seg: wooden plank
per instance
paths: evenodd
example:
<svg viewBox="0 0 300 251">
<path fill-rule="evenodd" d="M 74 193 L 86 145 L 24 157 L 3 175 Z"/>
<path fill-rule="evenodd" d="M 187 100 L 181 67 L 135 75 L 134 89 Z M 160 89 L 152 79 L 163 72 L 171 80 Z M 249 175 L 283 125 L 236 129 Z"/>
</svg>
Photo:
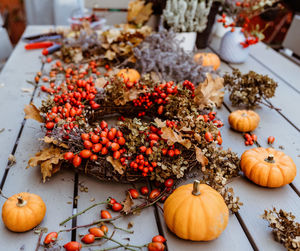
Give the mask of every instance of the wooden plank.
<svg viewBox="0 0 300 251">
<path fill-rule="evenodd" d="M 234 189 L 236 195 L 239 196 L 244 205 L 239 212 L 241 217 L 254 240 L 259 250 L 284 250 L 284 247 L 273 239 L 270 229 L 265 221 L 260 218 L 265 209 L 270 209 L 274 206 L 278 209 L 282 208 L 284 210 L 293 212 L 299 220 L 300 218 L 300 213 L 298 209 L 300 205 L 300 200 L 297 194 L 288 185 L 284 187 L 275 189 L 271 189 L 260 187 L 249 181 L 244 177 L 233 179 L 233 180 L 230 184 Z M 223 119 L 224 125 L 221 131 L 223 141 L 223 145 L 225 148 L 229 147 L 240 155 L 247 149 L 253 148 L 251 147 L 246 147 L 241 133 L 231 130 L 227 120 L 229 113 L 225 114 L 223 113 L 221 118 Z M 227 95 L 225 99 L 226 104 L 228 100 L 228 96 Z"/>
<path fill-rule="evenodd" d="M 251 48 L 250 55 L 265 66 L 269 68 L 272 72 L 274 74 L 282 80 L 286 82 L 295 88 L 300 92 L 300 84 L 298 80 L 300 73 L 300 67 L 292 61 L 288 59 L 263 43 L 258 43 Z"/>
<path fill-rule="evenodd" d="M 48 183 L 42 184 L 41 177 L 40 168 L 35 168 L 25 169 L 30 156 L 34 156 L 37 151 L 42 148 L 38 138 L 43 136 L 41 131 L 40 124 L 32 120 L 26 120 L 24 128 L 19 140 L 15 155 L 17 162 L 12 168 L 10 168 L 4 183 L 3 193 L 10 196 L 16 193 L 24 191 L 38 194 L 42 197 L 47 207 L 47 214 L 40 226 L 47 227 L 49 231 L 57 231 L 59 228 L 59 222 L 71 215 L 73 208 L 72 201 L 73 203 L 74 181 L 74 174 L 69 172 L 63 171 L 56 175 Z M 2 221 L 0 224 L 0 239 L 1 247 L 6 250 L 18 250 L 24 245 L 24 250 L 34 250 L 37 244 L 38 236 L 31 231 L 24 233 L 13 233 L 6 229 Z M 38 55 L 25 54 L 17 50 L 14 55 L 16 61 L 25 65 L 28 60 L 35 61 L 38 57 Z M 22 73 L 17 73 L 15 77 L 10 78 L 12 83 L 26 79 L 26 72 Z M 71 237 L 70 233 L 62 233 L 58 242 L 62 244 L 70 241 Z M 34 98 L 34 102 L 38 107 L 42 101 L 46 96 L 46 93 L 39 97 L 37 91 Z M 29 27 L 30 34 L 38 33 L 44 30 L 45 25 L 41 27 Z M 24 104 L 20 103 L 18 98 L 12 96 L 10 104 L 14 102 L 23 110 Z M 15 114 L 11 115 L 13 119 L 17 120 L 18 116 L 23 118 L 25 114 Z M 1 208 L 5 200 L 0 200 L 0 206 Z M 71 222 L 65 226 L 71 228 Z M 32 69 L 33 73 L 36 69 Z M 12 84 L 12 89 L 15 88 Z M 10 93 L 6 92 L 7 96 Z M 19 126 L 16 123 L 15 127 Z"/>
<path fill-rule="evenodd" d="M 0 144 L 0 179 L 1 179 L 5 171 L 9 155 L 12 151 L 15 144 L 24 118 L 23 111 L 24 105 L 29 103 L 33 93 L 23 92 L 22 88 L 33 90 L 35 88 L 26 82 L 26 80 L 34 81 L 34 77 L 37 71 L 39 71 L 41 67 L 41 60 L 38 58 L 41 54 L 41 50 L 37 50 L 25 51 L 24 47 L 25 43 L 20 41 L 5 65 L 0 76 L 0 114 L 2 114 L 2 118 L 0 121 L 0 129 L 4 128 L 5 129 L 0 135 L 0 142 L 5 142 L 5 144 Z M 29 26 L 25 31 L 24 36 L 35 34 L 41 32 L 40 28 L 33 26 Z M 24 60 L 20 61 L 21 57 Z"/>
<path fill-rule="evenodd" d="M 299 139 L 299 132 L 292 126 L 277 112 L 262 105 L 258 108 L 254 110 L 260 115 L 261 119 L 260 123 L 258 127 L 254 132 L 258 137 L 259 144 L 265 147 L 270 147 L 267 143 L 268 136 L 275 136 L 276 140 L 272 147 L 279 149 L 282 145 L 284 148 L 284 152 L 290 156 L 291 156 L 297 166 L 300 166 L 300 143 L 295 139 Z M 292 184 L 300 191 L 300 176 L 299 171 Z M 230 72 L 231 68 L 224 63 L 222 63 L 221 68 L 221 75 L 226 72 Z M 232 107 L 228 97 L 228 93 L 226 93 L 225 98 L 225 102 L 231 110 L 235 110 L 239 107 Z M 252 63 L 249 69 L 244 64 L 243 69 L 246 72 L 255 67 Z M 280 96 L 283 92 L 278 92 Z M 288 89 L 288 87 L 285 88 Z"/>
<path fill-rule="evenodd" d="M 271 98 L 270 101 L 274 106 L 280 108 L 283 115 L 293 123 L 296 127 L 300 128 L 300 117 L 295 115 L 295 104 L 299 103 L 300 94 L 293 89 L 285 83 L 279 78 L 262 65 L 258 64 L 253 58 L 249 57 L 245 63 L 241 64 L 230 64 L 231 67 L 239 68 L 241 72 L 246 73 L 251 70 L 255 71 L 261 74 L 266 74 L 270 77 L 274 79 L 278 84 L 278 86 L 276 90 L 275 97 Z M 218 38 L 214 37 L 211 44 L 212 48 L 216 51 L 218 51 L 219 45 L 220 40 Z M 231 72 L 231 70 L 228 71 Z"/>
</svg>

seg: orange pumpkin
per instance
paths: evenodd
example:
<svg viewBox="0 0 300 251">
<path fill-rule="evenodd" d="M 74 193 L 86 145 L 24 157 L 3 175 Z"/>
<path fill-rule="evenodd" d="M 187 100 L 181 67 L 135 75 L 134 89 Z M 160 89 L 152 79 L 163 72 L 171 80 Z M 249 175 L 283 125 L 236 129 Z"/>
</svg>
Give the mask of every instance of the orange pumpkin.
<svg viewBox="0 0 300 251">
<path fill-rule="evenodd" d="M 215 239 L 223 232 L 227 225 L 228 221 L 229 211 L 227 206 L 224 201 L 223 197 L 215 190 L 206 184 L 200 184 L 200 182 L 196 180 L 193 184 L 189 184 L 181 186 L 174 191 L 166 200 L 164 206 L 164 219 L 169 229 L 180 238 L 195 241 L 206 241 Z"/>
<path fill-rule="evenodd" d="M 194 55 L 194 61 L 199 64 L 202 64 L 204 66 L 212 66 L 214 70 L 217 70 L 220 66 L 221 62 L 219 57 L 216 54 L 212 53 L 208 53 L 202 52 Z"/>
<path fill-rule="evenodd" d="M 229 115 L 228 120 L 229 123 L 232 128 L 237 131 L 242 132 L 248 132 L 252 131 L 256 129 L 260 121 L 260 118 L 258 114 L 251 110 L 236 110 Z"/>
<path fill-rule="evenodd" d="M 41 197 L 35 194 L 25 192 L 21 192 L 23 193 L 16 194 L 11 197 L 7 199 L 2 208 L 2 218 L 4 223 L 9 230 L 16 232 L 24 232 L 29 230 L 35 227 L 40 224 L 44 217 L 46 212 L 46 206 Z"/>
<path fill-rule="evenodd" d="M 292 182 L 296 175 L 297 170 L 295 164 L 291 158 L 287 155 L 281 151 L 276 150 L 272 148 L 258 148 L 254 148 L 246 151 L 242 154 L 241 159 L 240 165 L 242 170 L 248 179 L 261 186 L 270 187 L 279 187 L 283 186 Z"/>
<path fill-rule="evenodd" d="M 139 81 L 140 77 L 140 76 L 139 72 L 134 69 L 130 69 L 126 68 L 127 69 L 121 69 L 117 74 L 117 76 L 123 78 L 125 82 L 129 82 L 128 81 L 133 83 Z"/>
</svg>

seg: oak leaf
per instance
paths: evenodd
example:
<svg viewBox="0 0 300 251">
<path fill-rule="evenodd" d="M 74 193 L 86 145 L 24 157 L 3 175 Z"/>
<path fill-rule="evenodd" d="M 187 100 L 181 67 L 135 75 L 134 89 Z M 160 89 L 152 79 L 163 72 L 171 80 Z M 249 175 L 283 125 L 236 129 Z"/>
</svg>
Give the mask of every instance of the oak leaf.
<svg viewBox="0 0 300 251">
<path fill-rule="evenodd" d="M 204 155 L 202 151 L 199 147 L 195 146 L 196 160 L 200 163 L 202 167 L 202 171 L 205 171 L 205 167 L 208 163 L 208 160 Z"/>
<path fill-rule="evenodd" d="M 128 6 L 128 10 L 127 19 L 128 23 L 134 23 L 139 26 L 142 26 L 150 17 L 152 13 L 152 3 L 149 3 L 145 5 L 145 1 L 137 0 L 130 2 Z"/>
<path fill-rule="evenodd" d="M 111 164 L 117 172 L 121 175 L 124 173 L 125 168 L 121 163 L 119 160 L 115 160 L 113 157 L 109 156 L 105 159 L 110 163 L 111 163 Z"/>
<path fill-rule="evenodd" d="M 35 156 L 29 159 L 27 168 L 32 167 L 34 167 L 40 165 L 41 167 L 41 171 L 43 178 L 43 182 L 45 182 L 47 177 L 51 177 L 53 173 L 57 172 L 60 168 L 61 162 L 64 158 L 64 154 L 65 153 L 61 152 L 61 149 L 57 147 L 51 146 L 52 147 L 45 148 L 39 152 L 35 154 Z"/>
<path fill-rule="evenodd" d="M 32 103 L 29 103 L 31 104 L 25 106 L 24 110 L 25 114 L 25 119 L 33 119 L 41 123 L 45 122 L 44 121 L 40 114 L 40 110 Z"/>
<path fill-rule="evenodd" d="M 122 95 L 118 98 L 114 100 L 114 103 L 117 105 L 122 105 L 122 106 L 126 104 L 126 103 L 138 98 L 140 94 L 144 92 L 144 90 L 138 90 L 137 88 L 133 87 L 128 91 L 124 91 Z"/>
<path fill-rule="evenodd" d="M 122 212 L 125 212 L 123 213 L 128 214 L 131 210 L 131 209 L 134 204 L 133 200 L 131 196 L 130 192 L 127 191 L 126 199 L 122 202 L 123 207 Z"/>
<path fill-rule="evenodd" d="M 165 127 L 161 128 L 162 133 L 161 136 L 162 138 L 167 140 L 167 144 L 169 145 L 173 145 L 177 142 L 184 146 L 188 149 L 191 147 L 191 141 L 187 139 L 183 139 L 180 133 L 175 132 L 175 131 L 168 127 Z"/>
<path fill-rule="evenodd" d="M 223 82 L 224 84 L 224 79 L 220 77 L 213 78 L 211 74 L 208 73 L 206 76 L 207 77 L 204 82 L 199 84 L 197 88 L 195 89 L 195 93 L 194 102 L 198 105 L 200 109 L 202 109 L 208 106 L 214 106 L 220 107 L 222 104 L 224 95 L 224 91 L 219 91 L 224 87 Z"/>
</svg>

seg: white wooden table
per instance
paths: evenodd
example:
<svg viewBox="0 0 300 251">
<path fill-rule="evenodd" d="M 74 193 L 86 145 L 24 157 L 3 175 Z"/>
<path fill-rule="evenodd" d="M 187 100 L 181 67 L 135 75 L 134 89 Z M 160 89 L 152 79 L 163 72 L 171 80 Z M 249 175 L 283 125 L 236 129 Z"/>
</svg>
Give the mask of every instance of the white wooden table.
<svg viewBox="0 0 300 251">
<path fill-rule="evenodd" d="M 81 175 L 77 175 L 69 171 L 63 171 L 57 174 L 43 185 L 39 168 L 25 170 L 27 160 L 41 147 L 37 137 L 42 137 L 40 126 L 37 122 L 24 119 L 23 107 L 33 101 L 38 107 L 45 94 L 39 95 L 39 90 L 25 81 L 33 79 L 37 71 L 41 70 L 43 66 L 39 57 L 41 50 L 25 51 L 24 42 L 20 41 L 4 68 L 0 76 L 0 129 L 6 128 L 0 135 L 0 187 L 7 196 L 23 191 L 37 193 L 43 198 L 47 206 L 47 214 L 41 225 L 51 231 L 57 231 L 59 222 L 68 217 L 75 211 L 79 211 L 94 203 L 90 201 L 93 197 L 98 201 L 105 200 L 109 195 L 121 200 L 128 185 L 100 182 L 92 178 Z M 293 183 L 284 187 L 276 189 L 270 189 L 259 187 L 242 177 L 237 178 L 231 183 L 236 193 L 244 204 L 238 213 L 231 215 L 227 229 L 217 240 L 210 242 L 192 242 L 179 239 L 167 230 L 161 211 L 154 207 L 146 209 L 140 215 L 119 220 L 118 225 L 127 227 L 128 222 L 134 221 L 133 235 L 122 232 L 117 232 L 115 237 L 121 241 L 129 237 L 132 244 L 144 244 L 151 241 L 152 236 L 160 233 L 166 237 L 168 250 L 263 250 L 284 250 L 282 245 L 274 241 L 273 237 L 266 221 L 260 218 L 265 209 L 270 209 L 274 206 L 294 213 L 299 221 L 300 217 L 300 177 L 299 172 Z M 300 68 L 296 65 L 271 49 L 260 43 L 252 47 L 250 57 L 245 64 L 234 65 L 222 63 L 221 72 L 231 71 L 232 67 L 238 67 L 243 73 L 253 70 L 259 73 L 266 74 L 278 82 L 278 86 L 275 97 L 269 101 L 276 107 L 282 108 L 280 112 L 262 106 L 256 110 L 261 116 L 261 122 L 255 133 L 258 137 L 258 144 L 264 147 L 268 146 L 266 140 L 269 135 L 276 136 L 274 147 L 284 146 L 284 151 L 292 157 L 298 167 L 300 166 L 300 114 L 299 110 L 300 100 Z M 30 231 L 25 233 L 13 233 L 7 230 L 1 220 L 0 225 L 0 250 L 34 250 L 39 236 Z M 228 95 L 225 95 L 224 104 L 218 112 L 218 116 L 222 119 L 225 125 L 221 130 L 224 148 L 230 147 L 239 154 L 251 147 L 245 147 L 242 135 L 233 131 L 229 127 L 227 120 L 229 113 L 233 110 L 228 99 Z M 73 226 L 88 223 L 99 218 L 100 209 L 96 208 L 73 221 Z M 76 232 L 62 234 L 59 243 L 64 244 L 71 240 L 79 239 L 78 235 L 87 232 L 81 229 Z M 50 27 L 42 26 L 28 26 L 24 35 L 28 35 L 40 33 Z M 8 169 L 8 159 L 9 153 L 15 155 L 17 163 Z M 217 51 L 219 39 L 214 39 L 207 51 Z M 84 184 L 88 189 L 88 193 L 80 191 L 79 184 Z M 21 88 L 30 88 L 32 92 L 23 92 Z M 65 225 L 70 229 L 72 225 L 71 221 Z M 0 198 L 0 208 L 5 200 Z M 73 200 L 78 195 L 77 205 Z"/>
</svg>

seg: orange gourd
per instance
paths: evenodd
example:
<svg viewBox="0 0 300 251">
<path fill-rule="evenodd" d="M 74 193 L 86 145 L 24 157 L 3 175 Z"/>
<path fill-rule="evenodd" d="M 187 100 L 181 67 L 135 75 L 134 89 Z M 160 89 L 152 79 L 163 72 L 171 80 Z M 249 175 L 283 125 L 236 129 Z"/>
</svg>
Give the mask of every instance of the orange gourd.
<svg viewBox="0 0 300 251">
<path fill-rule="evenodd" d="M 228 221 L 229 211 L 227 206 L 224 201 L 223 197 L 215 190 L 206 184 L 201 184 L 196 179 L 193 184 L 189 184 L 181 186 L 174 191 L 166 200 L 164 206 L 164 219 L 169 229 L 180 238 L 195 241 L 207 241 L 215 239 L 223 232 L 227 225 Z"/>
<path fill-rule="evenodd" d="M 199 64 L 201 63 L 204 66 L 212 66 L 214 70 L 216 70 L 220 67 L 220 63 L 221 63 L 220 59 L 216 54 L 212 53 L 206 53 L 202 52 L 194 55 L 194 61 Z"/>
<path fill-rule="evenodd" d="M 246 177 L 255 183 L 261 186 L 268 187 L 279 187 L 283 186 L 292 182 L 296 175 L 297 170 L 295 164 L 291 158 L 287 155 L 281 151 L 271 148 L 254 148 L 246 151 L 242 154 L 240 163 L 242 171 L 243 171 Z"/>
<path fill-rule="evenodd" d="M 130 69 L 126 68 L 128 69 L 121 69 L 117 74 L 117 76 L 123 78 L 125 82 L 129 82 L 128 81 L 133 83 L 139 81 L 140 77 L 140 76 L 139 72 L 134 69 Z"/>
<path fill-rule="evenodd" d="M 242 132 L 248 132 L 252 131 L 256 129 L 260 121 L 260 118 L 258 114 L 251 110 L 236 110 L 229 115 L 228 120 L 229 123 L 232 128 L 237 131 Z"/>
<path fill-rule="evenodd" d="M 17 232 L 24 232 L 29 230 L 35 227 L 40 224 L 44 217 L 46 212 L 46 206 L 41 197 L 35 194 L 24 192 L 14 195 L 6 200 L 2 208 L 2 219 L 7 228 L 12 231 Z"/>
</svg>

